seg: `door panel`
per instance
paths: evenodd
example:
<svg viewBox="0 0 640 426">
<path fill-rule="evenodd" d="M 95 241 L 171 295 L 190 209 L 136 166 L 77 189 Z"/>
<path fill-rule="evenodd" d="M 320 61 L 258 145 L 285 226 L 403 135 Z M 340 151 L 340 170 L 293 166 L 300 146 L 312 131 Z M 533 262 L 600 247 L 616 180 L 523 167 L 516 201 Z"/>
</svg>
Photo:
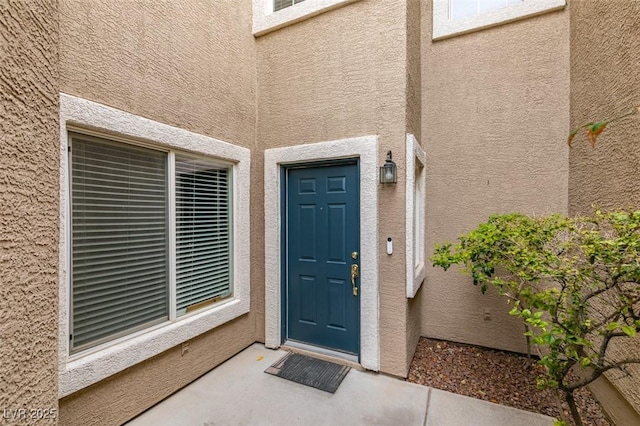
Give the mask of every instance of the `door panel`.
<svg viewBox="0 0 640 426">
<path fill-rule="evenodd" d="M 359 259 L 353 260 L 350 253 L 359 251 L 359 179 L 358 164 L 322 166 L 288 169 L 286 187 L 286 231 L 287 259 L 286 300 L 286 337 L 293 340 L 355 354 L 359 352 L 360 312 L 359 295 L 354 296 L 351 281 L 351 264 L 359 264 Z M 358 278 L 355 283 L 360 286 Z"/>
<path fill-rule="evenodd" d="M 328 246 L 328 262 L 335 263 L 344 264 L 347 262 L 346 257 L 346 249 L 345 245 L 347 240 L 346 235 L 346 207 L 343 203 L 342 205 L 328 205 L 328 231 L 329 235 Z"/>
<path fill-rule="evenodd" d="M 299 256 L 298 261 L 303 262 L 316 262 L 317 238 L 317 230 L 316 226 L 317 222 L 317 209 L 316 205 L 299 205 L 298 207 L 296 240 Z M 313 226 L 308 226 L 308 224 L 313 224 Z"/>
</svg>

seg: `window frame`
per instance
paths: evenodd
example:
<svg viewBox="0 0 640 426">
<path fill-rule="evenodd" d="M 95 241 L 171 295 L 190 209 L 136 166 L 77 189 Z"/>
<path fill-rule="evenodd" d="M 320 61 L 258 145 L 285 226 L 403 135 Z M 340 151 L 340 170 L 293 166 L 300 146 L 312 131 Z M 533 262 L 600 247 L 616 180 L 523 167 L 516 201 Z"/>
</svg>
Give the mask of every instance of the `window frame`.
<svg viewBox="0 0 640 426">
<path fill-rule="evenodd" d="M 281 9 L 276 10 L 276 4 L 277 0 L 272 0 L 273 10 L 273 12 L 277 12 L 281 10 L 285 9 L 288 7 L 290 7 L 298 3 L 300 3 L 307 0 L 286 0 L 292 4 L 279 8 Z"/>
<path fill-rule="evenodd" d="M 59 347 L 59 397 L 66 396 L 167 350 L 249 312 L 250 306 L 250 217 L 249 210 L 250 166 L 250 150 L 246 148 L 141 117 L 84 99 L 60 93 L 60 214 Z M 138 145 L 161 151 L 186 153 L 201 157 L 211 158 L 231 167 L 229 177 L 233 189 L 231 195 L 231 232 L 233 236 L 231 276 L 232 296 L 212 305 L 178 317 L 175 316 L 175 300 L 170 301 L 170 319 L 161 323 L 75 353 L 70 353 L 69 333 L 70 329 L 71 263 L 70 182 L 69 131 L 110 140 Z M 175 191 L 171 186 L 175 183 L 170 176 L 169 191 Z"/>
<path fill-rule="evenodd" d="M 425 245 L 426 209 L 426 154 L 418 141 L 413 134 L 406 134 L 406 166 L 405 175 L 406 219 L 405 229 L 406 235 L 406 298 L 414 298 L 426 277 L 426 249 Z M 416 181 L 416 166 L 421 168 L 420 175 Z M 420 213 L 421 217 L 416 217 L 416 209 Z M 416 191 L 417 184 L 421 191 Z M 419 225 L 416 230 L 416 219 Z"/>
<path fill-rule="evenodd" d="M 79 139 L 92 143 L 123 144 L 155 151 L 164 155 L 164 162 L 165 172 L 164 187 L 166 199 L 164 209 L 170 208 L 169 174 L 169 162 L 168 151 L 150 146 L 127 142 L 104 135 L 97 136 L 94 132 L 77 131 L 71 126 L 68 130 L 67 138 L 68 142 L 68 163 L 67 172 L 69 177 L 68 200 L 70 238 L 68 246 L 68 253 L 70 266 L 69 271 L 69 287 L 70 295 L 68 303 L 69 315 L 69 352 L 71 357 L 90 349 L 153 327 L 166 321 L 165 319 L 157 319 L 149 323 L 140 325 L 105 336 L 94 341 L 88 342 L 75 347 L 71 336 L 76 334 L 73 326 L 75 313 L 73 309 L 73 266 L 74 262 L 73 249 L 73 189 L 73 171 L 74 140 Z M 166 280 L 167 298 L 165 303 L 169 308 L 171 298 L 170 287 L 171 275 L 168 267 L 167 270 Z M 171 226 L 168 217 L 168 211 L 165 211 L 165 233 L 170 234 Z M 166 238 L 165 247 L 165 258 L 169 258 L 170 238 Z M 170 319 L 170 314 L 168 310 L 167 315 Z"/>
<path fill-rule="evenodd" d="M 341 7 L 360 0 L 306 0 L 279 10 L 274 12 L 274 0 L 252 0 L 253 20 L 253 34 L 257 37 L 287 26 L 310 18 L 328 11 Z"/>
<path fill-rule="evenodd" d="M 509 4 L 501 8 L 484 12 L 472 17 L 461 18 L 454 20 L 450 17 L 451 0 L 433 0 L 433 14 L 432 39 L 435 41 L 492 27 L 550 12 L 563 9 L 566 4 L 566 0 L 524 0 L 520 3 Z"/>
<path fill-rule="evenodd" d="M 166 286 L 167 292 L 166 303 L 168 307 L 167 315 L 168 319 L 157 319 L 148 325 L 142 324 L 76 347 L 69 349 L 71 358 L 93 348 L 152 328 L 156 325 L 179 320 L 189 315 L 193 315 L 204 309 L 209 309 L 225 302 L 228 298 L 233 297 L 233 189 L 232 171 L 233 164 L 213 157 L 168 147 L 161 147 L 99 133 L 88 131 L 70 126 L 68 130 L 69 154 L 68 174 L 70 178 L 69 190 L 69 211 L 72 212 L 73 192 L 73 174 L 72 169 L 74 140 L 79 139 L 95 143 L 120 144 L 134 147 L 138 147 L 164 154 L 164 160 L 166 169 L 165 192 L 167 200 L 165 208 L 167 241 L 165 255 L 168 260 Z M 177 295 L 178 291 L 177 272 L 177 213 L 176 156 L 197 160 L 204 160 L 211 165 L 227 171 L 228 176 L 229 206 L 229 225 L 230 240 L 229 255 L 230 295 L 219 301 L 183 314 L 177 314 Z M 71 263 L 69 283 L 71 291 L 73 287 L 73 238 L 71 238 L 68 253 Z M 73 295 L 69 298 L 70 336 L 74 335 L 73 324 Z M 73 216 L 70 212 L 69 219 L 70 230 L 73 226 Z"/>
<path fill-rule="evenodd" d="M 213 158 L 201 155 L 195 155 L 191 153 L 178 150 L 172 150 L 169 157 L 171 166 L 174 173 L 169 175 L 170 185 L 173 191 L 170 201 L 172 205 L 169 212 L 171 228 L 173 231 L 170 237 L 170 257 L 171 261 L 174 265 L 170 272 L 171 282 L 171 299 L 173 304 L 170 308 L 174 308 L 170 312 L 177 320 L 195 314 L 201 310 L 211 308 L 219 304 L 223 303 L 228 299 L 233 297 L 234 293 L 233 264 L 234 264 L 233 249 L 234 245 L 233 230 L 233 196 L 235 189 L 232 173 L 233 168 L 233 164 Z M 228 204 L 229 259 L 229 288 L 230 294 L 217 301 L 205 306 L 197 307 L 202 303 L 210 303 L 205 300 L 186 308 L 185 312 L 181 314 L 178 313 L 178 280 L 177 275 L 178 239 L 177 235 L 178 229 L 177 221 L 178 217 L 177 201 L 178 197 L 176 167 L 177 157 L 188 158 L 196 161 L 205 159 L 212 166 L 227 170 L 227 190 L 229 194 Z M 188 310 L 191 306 L 195 309 L 192 311 Z"/>
</svg>

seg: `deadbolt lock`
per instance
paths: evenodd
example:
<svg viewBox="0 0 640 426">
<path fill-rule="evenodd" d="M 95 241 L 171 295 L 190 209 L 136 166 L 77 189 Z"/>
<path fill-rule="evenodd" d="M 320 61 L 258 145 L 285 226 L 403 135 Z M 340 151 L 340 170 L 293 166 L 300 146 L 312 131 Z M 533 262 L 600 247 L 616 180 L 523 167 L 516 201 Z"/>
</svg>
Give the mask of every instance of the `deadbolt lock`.
<svg viewBox="0 0 640 426">
<path fill-rule="evenodd" d="M 358 252 L 354 251 L 355 252 L 352 252 L 351 256 L 353 260 L 356 260 L 358 257 Z"/>
</svg>

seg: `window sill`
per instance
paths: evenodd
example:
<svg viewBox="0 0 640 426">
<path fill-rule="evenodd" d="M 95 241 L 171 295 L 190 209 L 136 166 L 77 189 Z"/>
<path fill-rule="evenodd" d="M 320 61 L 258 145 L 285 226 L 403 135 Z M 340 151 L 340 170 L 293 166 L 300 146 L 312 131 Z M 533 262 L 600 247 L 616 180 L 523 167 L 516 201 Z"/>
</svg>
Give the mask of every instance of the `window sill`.
<svg viewBox="0 0 640 426">
<path fill-rule="evenodd" d="M 258 37 L 281 28 L 285 27 L 310 18 L 328 11 L 341 7 L 359 0 L 309 0 L 287 7 L 276 12 L 273 12 L 273 0 L 253 0 L 253 32 L 254 36 Z"/>
<path fill-rule="evenodd" d="M 221 305 L 186 318 L 158 326 L 150 331 L 146 330 L 137 335 L 125 337 L 122 341 L 111 342 L 96 350 L 74 355 L 60 370 L 59 393 L 60 397 L 69 395 L 85 387 L 146 360 L 244 314 L 249 312 L 249 300 L 245 299 L 233 299 Z"/>
<path fill-rule="evenodd" d="M 516 4 L 512 4 L 506 7 L 486 12 L 477 16 L 453 20 L 449 19 L 449 0 L 434 0 L 433 5 L 433 40 L 436 41 L 459 35 L 481 30 L 515 21 L 550 12 L 563 9 L 566 4 L 566 0 L 529 0 Z"/>
</svg>

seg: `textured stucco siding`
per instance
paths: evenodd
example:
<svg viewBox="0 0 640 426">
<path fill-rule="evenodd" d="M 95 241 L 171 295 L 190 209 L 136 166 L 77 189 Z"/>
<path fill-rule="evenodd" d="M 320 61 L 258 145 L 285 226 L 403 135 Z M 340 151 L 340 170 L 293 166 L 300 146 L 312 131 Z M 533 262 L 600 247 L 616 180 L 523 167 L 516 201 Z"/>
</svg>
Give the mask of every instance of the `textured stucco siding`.
<svg viewBox="0 0 640 426">
<path fill-rule="evenodd" d="M 567 11 L 559 11 L 501 26 L 433 42 L 430 19 L 423 19 L 422 44 L 423 57 L 422 78 L 422 143 L 427 154 L 426 229 L 427 255 L 431 256 L 435 242 L 454 241 L 461 234 L 469 231 L 495 213 L 521 212 L 526 214 L 567 213 L 568 151 L 565 141 L 569 120 L 569 16 Z M 521 321 L 506 314 L 509 309 L 504 300 L 491 291 L 484 295 L 456 267 L 444 272 L 429 265 L 422 291 L 422 334 L 426 336 L 522 352 L 526 348 Z M 430 2 L 423 2 L 423 16 L 431 17 Z"/>
<path fill-rule="evenodd" d="M 406 41 L 406 102 L 407 132 L 416 136 L 420 143 L 422 113 L 421 115 L 422 104 L 421 101 L 422 96 L 421 65 L 422 54 L 421 45 L 421 35 L 422 21 L 429 18 L 421 14 L 421 4 L 420 0 L 406 0 Z"/>
<path fill-rule="evenodd" d="M 620 115 L 640 105 L 640 2 L 634 1 L 576 0 L 571 2 L 571 126 L 575 127 L 585 122 Z M 577 136 L 570 152 L 569 206 L 571 214 L 591 214 L 594 206 L 605 209 L 620 208 L 640 209 L 640 119 L 637 114 L 630 118 L 613 123 L 599 138 L 595 149 L 591 148 L 582 133 Z M 630 403 L 636 411 L 640 413 L 640 366 L 635 365 L 628 368 L 629 376 L 615 371 L 607 376 L 611 382 Z M 611 347 L 613 357 L 636 357 L 640 351 L 640 339 Z M 635 420 L 640 421 L 640 415 Z"/>
<path fill-rule="evenodd" d="M 255 92 L 255 56 L 251 31 L 251 0 L 192 2 L 164 1 L 133 2 L 113 0 L 60 0 L 60 61 L 61 91 L 75 96 L 82 97 L 151 119 L 239 145 L 248 146 L 254 144 Z"/>
<path fill-rule="evenodd" d="M 57 84 L 58 64 L 57 45 L 58 39 L 57 2 L 35 0 L 30 2 L 0 2 L 0 56 L 2 63 L 0 70 L 0 193 L 3 199 L 0 214 L 0 342 L 0 409 L 5 417 L 16 416 L 14 421 L 24 424 L 36 423 L 31 410 L 43 409 L 54 416 L 57 409 L 57 320 L 58 198 L 58 88 Z M 55 420 L 47 419 L 37 424 L 52 424 Z M 18 413 L 18 409 L 26 409 L 24 416 Z"/>
<path fill-rule="evenodd" d="M 265 149 L 368 135 L 378 135 L 379 164 L 383 164 L 387 149 L 393 151 L 393 159 L 399 166 L 398 184 L 379 188 L 379 239 L 378 248 L 380 300 L 381 371 L 404 377 L 408 371 L 407 354 L 407 302 L 405 297 L 404 218 L 403 209 L 405 198 L 403 172 L 406 130 L 406 2 L 401 0 L 370 1 L 362 0 L 257 38 L 258 72 L 258 145 Z M 386 255 L 386 237 L 394 238 L 394 255 Z M 354 16 L 359 20 L 355 26 Z"/>
<path fill-rule="evenodd" d="M 640 2 L 634 1 L 573 1 L 571 7 L 571 128 L 586 122 L 620 115 L 640 105 Z M 577 135 L 570 156 L 569 203 L 571 213 L 590 213 L 594 205 L 603 208 L 640 207 L 640 143 L 640 122 L 636 116 L 613 123 L 599 138 L 596 150 L 590 147 L 583 133 Z"/>
<path fill-rule="evenodd" d="M 253 161 L 261 161 L 262 155 L 255 145 L 256 93 L 255 44 L 251 28 L 251 0 L 192 2 L 162 1 L 133 2 L 114 0 L 60 0 L 60 91 L 103 104 L 134 114 L 251 149 Z M 138 414 L 208 371 L 256 340 L 256 315 L 250 313 L 190 340 L 188 353 L 183 355 L 179 346 L 60 400 L 60 419 L 62 424 L 120 424 Z M 251 251 L 243 254 L 251 257 L 251 294 L 252 312 L 260 310 L 264 299 L 253 283 L 263 282 L 263 225 L 259 219 L 263 201 L 251 198 Z M 252 180 L 257 188 L 261 187 L 262 174 L 251 167 Z M 235 188 L 246 192 L 250 188 Z"/>
</svg>

